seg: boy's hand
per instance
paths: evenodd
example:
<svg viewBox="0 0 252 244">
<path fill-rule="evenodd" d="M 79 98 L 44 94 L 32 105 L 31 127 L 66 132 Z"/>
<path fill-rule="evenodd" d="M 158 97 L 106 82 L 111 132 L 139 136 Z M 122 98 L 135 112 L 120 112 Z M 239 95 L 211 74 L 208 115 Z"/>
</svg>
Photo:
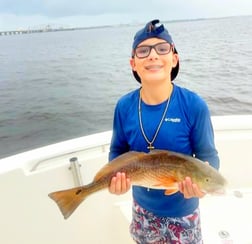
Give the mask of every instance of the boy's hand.
<svg viewBox="0 0 252 244">
<path fill-rule="evenodd" d="M 199 189 L 198 185 L 193 183 L 190 177 L 186 177 L 185 180 L 179 183 L 179 188 L 180 192 L 184 194 L 184 197 L 188 199 L 189 198 L 196 197 L 201 198 L 205 196 L 206 194 Z"/>
<path fill-rule="evenodd" d="M 116 176 L 113 177 L 110 184 L 109 189 L 109 191 L 110 193 L 118 195 L 126 193 L 130 188 L 131 186 L 130 179 L 126 177 L 125 173 L 117 172 Z"/>
</svg>

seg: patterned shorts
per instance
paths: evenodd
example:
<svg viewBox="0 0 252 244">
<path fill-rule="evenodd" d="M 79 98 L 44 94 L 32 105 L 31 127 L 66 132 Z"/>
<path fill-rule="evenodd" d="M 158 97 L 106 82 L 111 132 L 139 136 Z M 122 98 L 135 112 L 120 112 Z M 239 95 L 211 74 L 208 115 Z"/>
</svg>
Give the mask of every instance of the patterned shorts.
<svg viewBox="0 0 252 244">
<path fill-rule="evenodd" d="M 130 231 L 133 239 L 139 244 L 202 244 L 201 230 L 200 223 L 200 213 L 198 208 L 191 214 L 187 216 L 179 218 L 173 217 L 174 218 L 166 217 L 157 217 L 152 213 L 142 208 L 135 202 L 133 204 L 133 217 L 132 222 L 130 226 Z"/>
</svg>

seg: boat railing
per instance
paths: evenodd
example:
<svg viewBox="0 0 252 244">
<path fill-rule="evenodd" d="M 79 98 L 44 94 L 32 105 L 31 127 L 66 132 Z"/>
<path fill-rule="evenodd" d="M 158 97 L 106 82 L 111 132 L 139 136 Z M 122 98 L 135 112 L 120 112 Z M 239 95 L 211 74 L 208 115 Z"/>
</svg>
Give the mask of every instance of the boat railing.
<svg viewBox="0 0 252 244">
<path fill-rule="evenodd" d="M 112 134 L 112 131 L 107 131 L 98 133 L 69 140 L 57 143 L 47 146 L 32 150 L 12 156 L 0 160 L 0 172 L 7 171 L 16 168 L 22 168 L 26 170 L 26 172 L 34 172 L 39 169 L 54 165 L 55 165 L 59 158 L 71 158 L 78 154 L 85 154 L 85 157 L 88 157 L 89 153 L 93 155 L 94 151 L 107 153 L 109 149 L 109 146 Z M 217 138 L 225 139 L 226 138 L 232 136 L 232 137 L 242 133 L 243 137 L 252 137 L 252 115 L 228 115 L 226 116 L 212 116 L 213 125 Z"/>
<path fill-rule="evenodd" d="M 106 153 L 105 152 L 107 151 L 107 147 L 109 146 L 109 143 L 104 144 L 100 145 L 99 145 L 87 147 L 81 148 L 77 150 L 75 150 L 68 152 L 64 153 L 60 152 L 57 153 L 53 156 L 49 156 L 43 159 L 38 161 L 31 167 L 30 172 L 33 172 L 37 170 L 43 163 L 48 164 L 48 160 L 50 160 L 50 162 L 53 162 L 53 159 L 56 159 L 60 157 L 65 158 L 69 158 L 69 160 L 70 162 L 72 158 L 71 156 L 76 154 L 83 153 L 93 150 Z"/>
<path fill-rule="evenodd" d="M 0 159 L 0 173 L 8 171 L 13 169 L 22 168 L 31 173 L 36 171 L 44 166 L 43 168 L 53 164 L 60 159 L 71 158 L 78 154 L 86 154 L 87 156 L 94 153 L 94 151 L 105 153 L 109 151 L 108 150 L 111 138 L 111 131 L 103 132 L 81 137 L 74 139 L 64 141 L 47 146 L 32 150 L 12 156 L 6 158 Z"/>
</svg>

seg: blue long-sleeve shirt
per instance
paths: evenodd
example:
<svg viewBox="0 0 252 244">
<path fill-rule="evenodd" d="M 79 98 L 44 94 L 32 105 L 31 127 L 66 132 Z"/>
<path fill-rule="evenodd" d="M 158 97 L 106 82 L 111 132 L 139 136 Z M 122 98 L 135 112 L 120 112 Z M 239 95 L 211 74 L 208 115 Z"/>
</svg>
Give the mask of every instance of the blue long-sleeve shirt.
<svg viewBox="0 0 252 244">
<path fill-rule="evenodd" d="M 209 111 L 207 106 L 203 99 L 193 92 L 173 84 L 173 91 L 171 95 L 168 109 L 159 132 L 153 144 L 156 149 L 162 149 L 174 151 L 194 156 L 204 161 L 208 161 L 215 168 L 219 169 L 219 157 L 214 142 L 214 135 Z M 110 147 L 109 160 L 111 160 L 123 153 L 131 151 L 149 152 L 147 148 L 148 144 L 142 134 L 139 124 L 139 120 L 138 107 L 140 91 L 137 89 L 123 96 L 118 102 L 115 109 L 113 127 L 113 134 Z M 169 196 L 164 195 L 164 190 L 148 189 L 137 186 L 133 186 L 133 199 L 140 205 L 147 210 L 159 216 L 181 217 L 192 213 L 198 206 L 198 198 L 185 199 L 182 194 L 178 192 Z M 167 101 L 157 105 L 148 105 L 141 101 L 141 112 L 143 127 L 147 138 L 151 141 L 161 120 Z"/>
</svg>

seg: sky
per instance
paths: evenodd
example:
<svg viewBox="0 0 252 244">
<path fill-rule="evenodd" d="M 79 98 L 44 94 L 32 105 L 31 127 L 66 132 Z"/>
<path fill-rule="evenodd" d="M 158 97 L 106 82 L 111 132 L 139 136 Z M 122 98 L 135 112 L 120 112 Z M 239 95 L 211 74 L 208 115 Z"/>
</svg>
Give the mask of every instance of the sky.
<svg viewBox="0 0 252 244">
<path fill-rule="evenodd" d="M 246 15 L 252 15 L 252 0 L 0 0 L 0 31 L 26 29 L 35 29 L 49 25 L 53 27 L 86 27 L 106 25 L 131 24 L 140 23 L 144 23 L 152 19 L 158 18 L 163 21 L 187 19 L 207 18 Z"/>
</svg>

